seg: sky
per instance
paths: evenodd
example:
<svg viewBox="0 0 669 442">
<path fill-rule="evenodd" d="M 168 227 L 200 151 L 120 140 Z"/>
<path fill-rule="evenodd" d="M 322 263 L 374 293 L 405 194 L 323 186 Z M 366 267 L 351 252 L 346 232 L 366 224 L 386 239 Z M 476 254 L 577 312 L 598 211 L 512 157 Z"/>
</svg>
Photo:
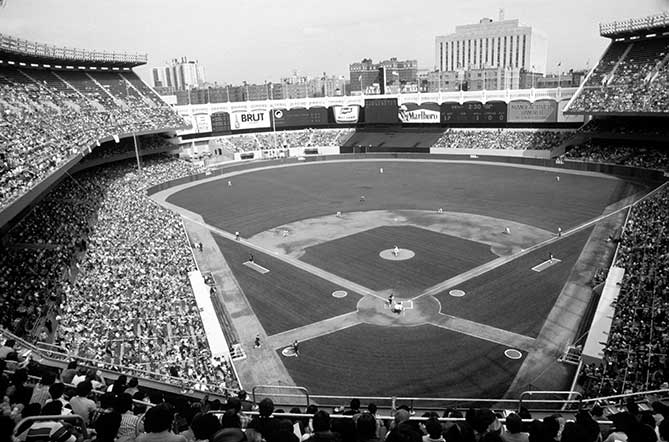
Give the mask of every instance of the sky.
<svg viewBox="0 0 669 442">
<path fill-rule="evenodd" d="M 187 57 L 198 60 L 205 68 L 207 81 L 221 84 L 258 83 L 278 80 L 293 73 L 314 76 L 323 74 L 348 76 L 348 65 L 364 58 L 380 61 L 392 57 L 418 60 L 419 69 L 434 69 L 435 36 L 453 33 L 456 25 L 476 23 L 485 16 L 497 20 L 501 8 L 506 19 L 517 19 L 542 31 L 548 38 L 548 69 L 556 72 L 559 61 L 563 70 L 584 68 L 597 62 L 608 41 L 598 34 L 598 23 L 654 14 L 669 10 L 669 0 L 328 0 L 242 0 L 235 2 L 224 0 L 175 1 L 171 0 L 5 0 L 5 6 L 0 11 L 0 32 L 25 39 L 69 47 L 149 54 L 149 64 L 137 70 L 148 81 L 151 68 L 173 58 Z"/>
</svg>

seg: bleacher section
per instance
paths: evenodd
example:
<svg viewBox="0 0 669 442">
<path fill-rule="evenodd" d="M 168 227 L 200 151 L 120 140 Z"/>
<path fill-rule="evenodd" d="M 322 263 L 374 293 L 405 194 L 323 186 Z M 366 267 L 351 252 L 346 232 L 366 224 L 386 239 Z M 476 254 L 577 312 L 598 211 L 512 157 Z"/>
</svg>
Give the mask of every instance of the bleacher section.
<svg viewBox="0 0 669 442">
<path fill-rule="evenodd" d="M 437 148 L 482 149 L 525 150 L 551 150 L 560 145 L 575 133 L 569 130 L 548 130 L 526 129 L 448 129 L 436 142 L 433 147 Z"/>
<path fill-rule="evenodd" d="M 153 92 L 132 73 L 97 73 L 92 76 L 85 72 L 71 71 L 55 71 L 3 66 L 0 70 L 0 171 L 0 209 L 6 207 L 76 155 L 89 150 L 99 141 L 112 137 L 141 132 L 149 132 L 183 127 L 187 124 Z"/>
<path fill-rule="evenodd" d="M 661 113 L 669 111 L 669 36 L 659 35 L 654 37 L 612 42 L 586 82 L 570 103 L 568 112 L 593 113 Z"/>
<path fill-rule="evenodd" d="M 345 142 L 344 147 L 353 148 L 361 146 L 373 150 L 377 148 L 395 148 L 426 149 L 432 147 L 442 134 L 442 130 L 436 129 L 432 129 L 428 130 L 424 129 L 402 129 L 400 130 L 359 130 Z"/>
<path fill-rule="evenodd" d="M 169 381 L 177 385 L 214 391 L 235 387 L 237 382 L 227 360 L 212 361 L 187 274 L 196 267 L 179 217 L 151 203 L 145 195 L 145 187 L 199 171 L 185 162 L 156 157 L 144 160 L 142 175 L 136 172 L 133 160 L 84 171 L 64 181 L 47 195 L 3 240 L 4 247 L 0 259 L 0 285 L 3 289 L 0 326 L 22 336 L 31 336 L 35 341 L 51 339 L 72 356 L 84 358 L 104 367 L 143 377 Z"/>
</svg>

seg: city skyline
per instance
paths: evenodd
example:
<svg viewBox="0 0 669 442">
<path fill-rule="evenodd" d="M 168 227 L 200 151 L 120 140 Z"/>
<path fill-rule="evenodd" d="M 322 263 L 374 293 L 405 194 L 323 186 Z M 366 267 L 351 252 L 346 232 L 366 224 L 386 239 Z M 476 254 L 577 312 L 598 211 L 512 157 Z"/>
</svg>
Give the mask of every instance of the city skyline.
<svg viewBox="0 0 669 442">
<path fill-rule="evenodd" d="M 148 53 L 150 63 L 136 70 L 145 80 L 150 81 L 152 67 L 161 65 L 164 61 L 183 56 L 199 60 L 206 70 L 208 82 L 231 83 L 276 81 L 294 71 L 307 76 L 347 74 L 349 64 L 367 58 L 382 60 L 394 57 L 401 59 L 417 59 L 421 70 L 434 68 L 434 42 L 436 36 L 452 33 L 458 25 L 472 24 L 487 16 L 497 21 L 500 8 L 504 10 L 505 19 L 517 19 L 544 32 L 548 38 L 548 72 L 555 72 L 559 62 L 562 70 L 592 67 L 609 41 L 599 35 L 598 23 L 654 14 L 669 9 L 668 0 L 640 0 L 636 2 L 606 1 L 581 2 L 566 0 L 557 8 L 553 2 L 530 0 L 479 1 L 474 4 L 417 0 L 411 9 L 398 0 L 343 1 L 328 4 L 298 0 L 276 2 L 249 0 L 231 7 L 223 2 L 203 1 L 195 8 L 185 3 L 129 0 L 92 2 L 81 0 L 62 1 L 48 0 L 8 0 L 6 6 L 0 10 L 0 25 L 5 33 L 16 37 L 62 46 L 114 51 Z"/>
</svg>

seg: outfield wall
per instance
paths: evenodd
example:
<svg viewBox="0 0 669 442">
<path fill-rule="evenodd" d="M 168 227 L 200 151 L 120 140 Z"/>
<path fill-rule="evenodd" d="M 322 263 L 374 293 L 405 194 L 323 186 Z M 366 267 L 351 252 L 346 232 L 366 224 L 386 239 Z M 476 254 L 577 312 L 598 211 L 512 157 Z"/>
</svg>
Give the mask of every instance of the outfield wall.
<svg viewBox="0 0 669 442">
<path fill-rule="evenodd" d="M 312 127 L 331 127 L 375 125 L 427 125 L 442 126 L 457 125 L 474 126 L 484 124 L 504 125 L 508 123 L 513 125 L 560 124 L 571 125 L 584 122 L 584 116 L 564 115 L 564 105 L 573 95 L 577 88 L 558 88 L 491 91 L 461 91 L 437 93 L 362 96 L 324 97 L 289 100 L 274 100 L 176 105 L 174 109 L 193 126 L 188 130 L 179 131 L 178 135 L 212 134 L 219 135 L 277 128 L 296 129 Z"/>
<path fill-rule="evenodd" d="M 452 148 L 430 148 L 430 154 L 439 155 L 467 155 L 474 159 L 478 158 L 481 156 L 496 156 L 494 157 L 505 156 L 519 158 L 528 158 L 545 159 L 547 160 L 551 158 L 551 150 L 517 150 L 495 149 L 474 149 Z"/>
</svg>

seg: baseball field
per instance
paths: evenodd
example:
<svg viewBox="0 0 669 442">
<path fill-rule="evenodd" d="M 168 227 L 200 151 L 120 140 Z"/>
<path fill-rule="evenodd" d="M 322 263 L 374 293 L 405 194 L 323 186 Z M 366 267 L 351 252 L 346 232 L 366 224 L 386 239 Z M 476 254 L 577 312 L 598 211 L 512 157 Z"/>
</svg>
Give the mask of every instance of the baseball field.
<svg viewBox="0 0 669 442">
<path fill-rule="evenodd" d="M 454 162 L 400 160 L 327 162 L 261 168 L 188 186 L 169 195 L 167 202 L 201 216 L 200 225 L 209 230 L 238 292 L 235 296 L 247 306 L 252 322 L 235 313 L 231 317 L 249 357 L 236 365 L 242 379 L 277 381 L 259 361 L 275 360 L 288 377 L 280 382 L 307 387 L 313 394 L 454 397 L 502 397 L 519 374 L 527 355 L 558 344 L 543 339 L 555 304 L 564 294 L 576 263 L 606 246 L 593 240 L 594 219 L 617 208 L 615 203 L 648 190 L 643 185 L 607 176 L 536 168 Z M 576 329 L 559 331 L 567 344 Z M 255 335 L 262 336 L 263 348 L 252 349 Z M 299 342 L 299 354 L 288 351 L 295 340 Z M 578 287 L 587 300 L 589 287 Z"/>
</svg>

